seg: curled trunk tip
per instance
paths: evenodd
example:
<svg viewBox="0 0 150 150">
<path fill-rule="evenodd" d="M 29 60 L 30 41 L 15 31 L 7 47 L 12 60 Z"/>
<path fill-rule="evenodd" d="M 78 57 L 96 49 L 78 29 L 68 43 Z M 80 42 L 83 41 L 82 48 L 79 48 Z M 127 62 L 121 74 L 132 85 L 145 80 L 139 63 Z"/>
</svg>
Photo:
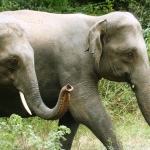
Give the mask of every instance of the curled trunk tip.
<svg viewBox="0 0 150 150">
<path fill-rule="evenodd" d="M 68 83 L 66 86 L 66 90 L 69 92 L 73 91 L 73 87 Z"/>
<path fill-rule="evenodd" d="M 69 84 L 68 84 L 62 88 L 60 92 L 57 105 L 55 107 L 59 106 L 59 109 L 58 110 L 52 118 L 53 119 L 60 119 L 67 111 L 69 107 L 70 97 L 70 92 L 73 91 L 73 87 Z"/>
</svg>

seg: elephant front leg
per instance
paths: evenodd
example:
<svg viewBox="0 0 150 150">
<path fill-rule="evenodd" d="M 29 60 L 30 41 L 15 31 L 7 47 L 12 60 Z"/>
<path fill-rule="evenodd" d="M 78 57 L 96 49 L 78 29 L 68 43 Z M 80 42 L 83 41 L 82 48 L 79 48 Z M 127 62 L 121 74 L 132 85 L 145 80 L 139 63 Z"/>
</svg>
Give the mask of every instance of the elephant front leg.
<svg viewBox="0 0 150 150">
<path fill-rule="evenodd" d="M 65 136 L 66 140 L 64 141 L 65 140 L 61 140 L 61 142 L 63 146 L 62 148 L 66 150 L 70 150 L 71 148 L 74 137 L 79 126 L 79 123 L 75 121 L 73 117 L 72 116 L 69 111 L 60 119 L 59 120 L 59 125 L 64 125 L 68 127 L 69 129 L 70 127 L 71 132 L 70 134 L 66 134 Z"/>
<path fill-rule="evenodd" d="M 107 149 L 110 149 L 119 150 L 123 149 L 121 144 L 118 140 L 116 136 L 116 132 L 113 125 L 104 108 L 100 99 L 99 98 L 98 92 L 90 92 L 95 90 L 91 89 L 88 92 L 88 88 L 86 87 L 87 92 L 85 94 L 83 91 L 81 92 L 78 91 L 72 98 L 70 102 L 70 106 L 69 108 L 72 115 L 76 121 L 83 124 L 88 127 L 103 144 Z M 76 87 L 75 90 L 77 89 Z"/>
</svg>

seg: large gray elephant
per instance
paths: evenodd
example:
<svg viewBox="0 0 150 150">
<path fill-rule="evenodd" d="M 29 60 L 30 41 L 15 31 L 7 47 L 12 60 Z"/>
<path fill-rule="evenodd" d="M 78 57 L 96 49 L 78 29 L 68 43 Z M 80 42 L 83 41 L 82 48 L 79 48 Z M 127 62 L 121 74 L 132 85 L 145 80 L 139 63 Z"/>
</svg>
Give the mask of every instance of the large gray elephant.
<svg viewBox="0 0 150 150">
<path fill-rule="evenodd" d="M 136 95 L 139 106 L 144 117 L 148 124 L 150 124 L 150 74 L 148 58 L 146 47 L 142 34 L 142 29 L 139 22 L 137 20 L 132 14 L 125 12 L 115 12 L 101 16 L 91 16 L 80 14 L 66 14 L 62 15 L 58 14 L 52 14 L 44 12 L 40 12 L 25 10 L 20 11 L 0 12 L 0 21 L 1 25 L 9 23 L 14 23 L 18 25 L 26 36 L 34 51 L 35 63 L 35 69 L 42 99 L 43 99 L 45 104 L 51 108 L 56 105 L 59 92 L 62 86 L 69 83 L 75 88 L 72 93 L 68 111 L 59 121 L 59 125 L 65 125 L 71 129 L 71 134 L 66 136 L 67 141 L 62 141 L 64 149 L 70 150 L 74 136 L 80 124 L 81 123 L 88 127 L 103 144 L 108 149 L 114 148 L 115 150 L 122 149 L 122 146 L 116 136 L 114 127 L 105 110 L 99 97 L 97 86 L 98 81 L 102 78 L 119 82 L 128 82 Z M 15 37 L 12 38 L 15 41 L 13 46 L 9 45 L 9 52 L 3 49 L 11 40 L 11 33 L 8 29 L 9 38 L 4 41 L 2 37 L 0 41 L 1 45 L 0 58 L 0 68 L 1 83 L 0 90 L 1 94 L 0 103 L 0 116 L 8 116 L 13 113 L 17 113 L 23 117 L 28 117 L 27 113 L 23 108 L 20 101 L 17 89 L 24 89 L 23 91 L 34 97 L 32 101 L 27 100 L 29 107 L 38 115 L 40 114 L 36 112 L 41 110 L 41 107 L 37 108 L 38 110 L 33 109 L 33 105 L 37 106 L 39 102 L 35 100 L 35 97 L 39 97 L 37 86 L 35 73 L 33 68 L 34 64 L 30 58 L 32 54 L 31 50 L 24 50 L 24 48 L 18 48 L 18 46 L 22 44 L 26 47 L 30 46 L 23 40 L 15 40 Z M 11 57 L 15 59 L 7 70 L 4 69 L 7 59 L 11 53 Z M 20 67 L 20 63 L 25 63 L 26 67 Z M 8 84 L 4 86 L 2 82 L 6 80 Z M 31 70 L 27 74 L 23 75 L 26 70 Z M 1 29 L 0 34 L 2 35 L 5 29 Z M 43 114 L 39 116 L 48 119 Z M 27 94 L 25 98 L 30 99 Z M 11 72 L 7 71 L 10 67 Z M 6 30 L 9 27 L 5 26 Z M 13 28 L 14 32 L 17 30 Z M 4 54 L 5 59 L 2 58 Z"/>
</svg>

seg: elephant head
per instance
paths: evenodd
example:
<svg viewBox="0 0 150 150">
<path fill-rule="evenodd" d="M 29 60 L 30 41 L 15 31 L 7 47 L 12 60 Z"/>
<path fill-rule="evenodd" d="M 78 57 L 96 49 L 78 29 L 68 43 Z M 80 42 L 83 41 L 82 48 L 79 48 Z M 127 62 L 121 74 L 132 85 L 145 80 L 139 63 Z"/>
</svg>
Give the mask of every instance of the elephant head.
<svg viewBox="0 0 150 150">
<path fill-rule="evenodd" d="M 58 101 L 56 105 L 53 109 L 48 108 L 43 102 L 40 95 L 37 78 L 36 76 L 34 64 L 34 54 L 33 50 L 28 41 L 28 39 L 25 33 L 24 32 L 18 25 L 14 24 L 10 24 L 6 23 L 7 24 L 0 24 L 0 86 L 3 87 L 11 87 L 11 89 L 17 89 L 18 91 L 18 95 L 20 91 L 20 96 L 22 97 L 23 101 L 26 99 L 29 106 L 35 113 L 37 115 L 45 119 L 56 119 L 61 117 L 65 112 L 68 108 L 68 106 L 70 98 L 70 93 L 73 89 L 73 87 L 69 84 L 61 89 L 59 96 Z M 29 109 L 29 113 L 31 113 Z"/>
<path fill-rule="evenodd" d="M 148 124 L 150 125 L 150 73 L 148 57 L 146 46 L 143 38 L 141 25 L 138 21 L 132 14 L 125 12 L 117 12 L 112 15 L 110 14 L 102 16 L 102 20 L 94 24 L 91 28 L 88 35 L 88 51 L 92 53 L 95 58 L 95 65 L 99 76 L 109 80 L 120 82 L 126 82 L 130 84 L 132 89 L 135 93 L 139 106 L 144 117 Z"/>
</svg>

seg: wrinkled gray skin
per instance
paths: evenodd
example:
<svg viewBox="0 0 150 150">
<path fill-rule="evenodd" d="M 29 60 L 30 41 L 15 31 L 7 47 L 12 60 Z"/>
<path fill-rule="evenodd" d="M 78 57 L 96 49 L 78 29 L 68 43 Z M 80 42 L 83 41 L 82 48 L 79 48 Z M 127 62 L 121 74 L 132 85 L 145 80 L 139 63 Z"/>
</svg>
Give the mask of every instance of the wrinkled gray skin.
<svg viewBox="0 0 150 150">
<path fill-rule="evenodd" d="M 144 117 L 148 124 L 150 124 L 150 80 L 148 58 L 146 47 L 143 39 L 141 26 L 132 14 L 124 12 L 115 12 L 102 16 L 96 17 L 79 14 L 67 14 L 63 15 L 57 14 L 52 14 L 30 11 L 17 11 L 15 12 L 8 12 L 0 13 L 0 23 L 15 23 L 19 25 L 26 34 L 31 45 L 34 50 L 35 60 L 35 67 L 41 95 L 45 103 L 50 107 L 55 106 L 60 89 L 65 84 L 69 83 L 74 86 L 74 90 L 71 94 L 71 99 L 68 112 L 59 120 L 59 124 L 67 125 L 71 130 L 71 134 L 66 136 L 67 141 L 63 142 L 63 148 L 69 150 L 71 147 L 72 141 L 80 123 L 86 125 L 104 145 L 108 149 L 123 149 L 116 137 L 114 128 L 101 102 L 97 88 L 97 83 L 102 77 L 111 80 L 119 82 L 127 82 L 132 86 L 137 98 L 139 106 Z M 11 97 L 7 97 L 7 103 L 3 96 L 0 102 L 0 114 L 7 116 L 13 113 L 17 113 L 26 118 L 28 115 L 23 109 L 17 94 L 14 92 L 3 88 L 3 92 L 11 94 Z M 26 80 L 23 76 L 24 69 L 21 73 L 22 80 Z M 14 83 L 16 87 L 21 82 L 19 81 Z M 30 67 L 30 60 L 27 65 Z M 55 100 L 50 102 L 49 99 Z M 20 57 L 17 52 L 17 57 Z"/>
</svg>

